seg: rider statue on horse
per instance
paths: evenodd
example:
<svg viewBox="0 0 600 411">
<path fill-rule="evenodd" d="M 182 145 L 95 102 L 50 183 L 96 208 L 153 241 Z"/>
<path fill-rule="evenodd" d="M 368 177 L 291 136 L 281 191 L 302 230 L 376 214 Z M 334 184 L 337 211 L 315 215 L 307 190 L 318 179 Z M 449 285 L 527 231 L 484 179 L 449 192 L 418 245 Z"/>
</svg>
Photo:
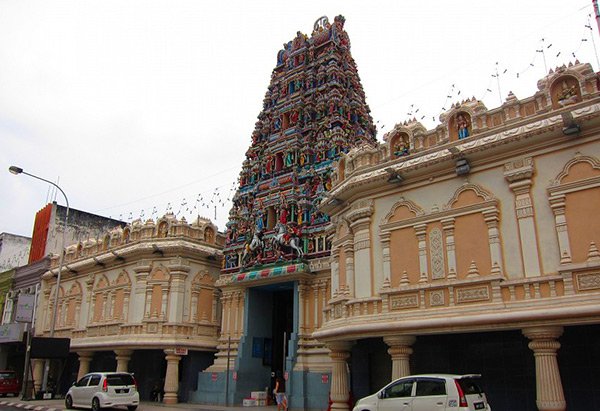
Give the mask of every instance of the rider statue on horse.
<svg viewBox="0 0 600 411">
<path fill-rule="evenodd" d="M 276 254 L 278 260 L 284 259 L 284 250 L 289 249 L 291 252 L 296 254 L 297 258 L 302 258 L 304 253 L 301 246 L 301 228 L 296 225 L 285 225 L 280 222 L 275 227 L 275 234 L 272 240 L 272 246 L 273 250 Z"/>
</svg>

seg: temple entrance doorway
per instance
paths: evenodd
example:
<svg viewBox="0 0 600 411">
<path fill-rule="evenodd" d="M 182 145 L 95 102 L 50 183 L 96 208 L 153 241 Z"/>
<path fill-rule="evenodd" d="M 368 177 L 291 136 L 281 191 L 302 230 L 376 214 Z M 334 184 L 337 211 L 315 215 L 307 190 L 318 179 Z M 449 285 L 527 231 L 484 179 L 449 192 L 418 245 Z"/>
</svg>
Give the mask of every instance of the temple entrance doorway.
<svg viewBox="0 0 600 411">
<path fill-rule="evenodd" d="M 291 355 L 295 350 L 295 346 L 297 335 L 297 302 L 294 282 L 287 282 L 255 287 L 248 290 L 248 302 L 246 344 L 252 349 L 243 349 L 240 360 L 240 371 L 250 377 L 247 381 L 249 385 L 247 388 L 237 387 L 251 391 L 264 390 L 266 386 L 271 394 L 274 387 L 276 377 L 283 379 L 291 373 Z M 247 385 L 240 379 L 237 384 Z"/>
</svg>

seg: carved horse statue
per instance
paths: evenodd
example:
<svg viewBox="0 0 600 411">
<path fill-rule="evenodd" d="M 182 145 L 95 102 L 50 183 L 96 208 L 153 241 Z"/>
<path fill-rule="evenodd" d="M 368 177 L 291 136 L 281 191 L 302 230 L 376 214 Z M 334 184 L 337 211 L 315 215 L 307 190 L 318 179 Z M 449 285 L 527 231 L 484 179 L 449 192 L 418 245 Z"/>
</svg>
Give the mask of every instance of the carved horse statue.
<svg viewBox="0 0 600 411">
<path fill-rule="evenodd" d="M 251 261 L 246 261 L 247 259 L 251 260 L 259 256 L 262 251 L 264 247 L 263 232 L 257 229 L 253 234 L 252 240 L 245 245 L 244 250 L 241 261 L 242 261 L 242 265 L 245 265 Z"/>
<path fill-rule="evenodd" d="M 291 248 L 298 258 L 302 258 L 304 253 L 300 245 L 301 240 L 297 230 L 290 229 L 285 225 L 281 223 L 277 223 L 275 227 L 275 233 L 272 239 L 272 246 L 273 250 L 277 252 L 280 259 L 282 256 L 284 248 Z"/>
</svg>

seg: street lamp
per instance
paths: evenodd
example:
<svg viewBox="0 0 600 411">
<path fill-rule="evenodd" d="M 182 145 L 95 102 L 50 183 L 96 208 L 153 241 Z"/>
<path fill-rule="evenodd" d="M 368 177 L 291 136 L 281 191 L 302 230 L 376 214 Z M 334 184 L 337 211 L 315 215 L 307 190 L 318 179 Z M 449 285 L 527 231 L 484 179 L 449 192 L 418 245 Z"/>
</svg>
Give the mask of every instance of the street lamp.
<svg viewBox="0 0 600 411">
<path fill-rule="evenodd" d="M 8 167 L 10 172 L 15 175 L 24 174 L 52 185 L 60 191 L 64 197 L 66 202 L 66 211 L 60 249 L 60 253 L 58 271 L 56 283 L 56 287 L 53 300 L 53 310 L 50 327 L 50 338 L 54 337 L 58 305 L 59 290 L 61 279 L 61 275 L 64 259 L 65 236 L 67 228 L 69 211 L 69 201 L 64 191 L 56 184 L 48 180 L 26 172 L 21 168 L 16 166 Z M 46 393 L 50 365 L 50 361 L 46 359 L 44 370 L 42 385 L 42 391 Z"/>
</svg>

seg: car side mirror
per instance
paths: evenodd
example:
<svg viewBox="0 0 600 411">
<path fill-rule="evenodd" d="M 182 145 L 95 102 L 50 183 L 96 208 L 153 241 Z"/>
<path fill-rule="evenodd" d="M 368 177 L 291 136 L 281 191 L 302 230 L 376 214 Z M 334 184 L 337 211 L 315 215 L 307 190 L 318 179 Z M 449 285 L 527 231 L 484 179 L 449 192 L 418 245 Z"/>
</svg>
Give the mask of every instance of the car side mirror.
<svg viewBox="0 0 600 411">
<path fill-rule="evenodd" d="M 377 399 L 381 399 L 385 398 L 384 393 L 384 391 L 380 391 L 382 392 L 379 392 L 377 396 L 379 398 Z"/>
</svg>

